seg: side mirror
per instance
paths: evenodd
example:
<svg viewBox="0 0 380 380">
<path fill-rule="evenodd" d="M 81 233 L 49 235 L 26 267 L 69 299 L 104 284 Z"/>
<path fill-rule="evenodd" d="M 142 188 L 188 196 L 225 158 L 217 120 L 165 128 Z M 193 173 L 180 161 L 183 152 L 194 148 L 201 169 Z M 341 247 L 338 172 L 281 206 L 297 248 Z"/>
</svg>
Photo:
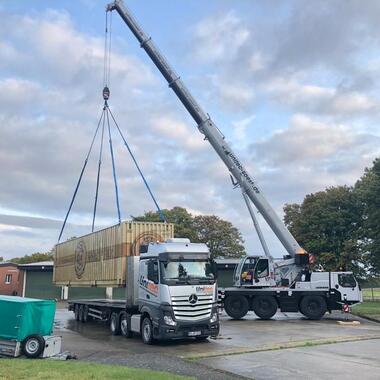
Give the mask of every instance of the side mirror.
<svg viewBox="0 0 380 380">
<path fill-rule="evenodd" d="M 152 281 L 156 284 L 158 284 L 159 280 L 158 277 L 157 264 L 155 267 L 155 262 L 151 260 L 148 263 L 147 271 L 149 272 L 147 274 L 148 280 Z"/>
</svg>

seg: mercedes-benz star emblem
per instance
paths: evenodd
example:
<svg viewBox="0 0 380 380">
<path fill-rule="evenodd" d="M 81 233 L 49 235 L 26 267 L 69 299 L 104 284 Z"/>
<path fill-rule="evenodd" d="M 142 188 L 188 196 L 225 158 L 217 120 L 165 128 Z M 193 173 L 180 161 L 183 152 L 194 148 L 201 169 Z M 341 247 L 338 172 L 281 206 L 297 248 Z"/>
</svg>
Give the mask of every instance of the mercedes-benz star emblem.
<svg viewBox="0 0 380 380">
<path fill-rule="evenodd" d="M 189 303 L 193 305 L 197 303 L 198 299 L 197 295 L 195 294 L 191 294 L 189 297 Z"/>
</svg>

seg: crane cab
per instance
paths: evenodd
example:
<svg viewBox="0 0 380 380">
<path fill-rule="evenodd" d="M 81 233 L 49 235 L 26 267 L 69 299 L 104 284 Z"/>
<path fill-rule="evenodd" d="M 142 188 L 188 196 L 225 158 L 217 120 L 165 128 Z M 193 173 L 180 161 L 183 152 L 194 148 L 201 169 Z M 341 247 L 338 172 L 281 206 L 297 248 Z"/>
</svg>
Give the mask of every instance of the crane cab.
<svg viewBox="0 0 380 380">
<path fill-rule="evenodd" d="M 272 261 L 268 257 L 262 256 L 246 256 L 241 259 L 235 270 L 234 275 L 234 286 L 241 287 L 269 287 L 277 285 L 274 278 L 274 270 Z"/>
</svg>

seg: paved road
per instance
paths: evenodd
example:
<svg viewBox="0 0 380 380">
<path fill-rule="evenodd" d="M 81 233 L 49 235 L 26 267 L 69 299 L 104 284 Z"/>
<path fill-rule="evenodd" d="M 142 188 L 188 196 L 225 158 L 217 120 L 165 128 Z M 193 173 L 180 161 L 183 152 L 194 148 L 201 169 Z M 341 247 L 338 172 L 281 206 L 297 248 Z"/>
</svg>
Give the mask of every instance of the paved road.
<svg viewBox="0 0 380 380">
<path fill-rule="evenodd" d="M 262 352 L 205 359 L 201 361 L 212 367 L 226 370 L 239 375 L 258 380 L 280 380 L 284 379 L 301 380 L 317 380 L 322 379 L 349 380 L 353 379 L 380 380 L 380 340 L 367 340 L 347 343 L 341 343 L 301 348 Z"/>
<path fill-rule="evenodd" d="M 301 315 L 296 313 L 288 314 L 278 313 L 275 320 L 267 321 L 258 320 L 251 312 L 243 321 L 233 321 L 224 315 L 221 322 L 221 334 L 218 339 L 207 342 L 181 341 L 164 343 L 151 346 L 144 345 L 138 337 L 131 339 L 110 335 L 104 323 L 96 322 L 82 324 L 75 321 L 72 314 L 63 309 L 57 310 L 56 332 L 63 336 L 63 348 L 77 354 L 79 359 L 169 371 L 174 373 L 194 376 L 200 379 L 233 379 L 237 375 L 259 379 L 279 379 L 291 376 L 295 379 L 312 379 L 327 378 L 339 368 L 339 374 L 346 375 L 345 379 L 351 379 L 352 373 L 376 373 L 372 362 L 376 362 L 371 354 L 372 350 L 377 347 L 377 356 L 380 351 L 380 324 L 369 322 L 361 319 L 361 324 L 357 326 L 341 326 L 336 321 L 342 317 L 339 312 L 320 321 L 310 321 L 303 319 Z M 347 349 L 351 347 L 353 354 L 344 357 L 344 365 L 336 367 L 335 362 L 343 363 L 342 357 Z M 336 342 L 348 341 L 350 342 L 309 347 L 301 347 L 307 345 Z M 267 351 L 291 344 L 296 348 Z M 188 361 L 189 358 L 198 360 Z"/>
</svg>

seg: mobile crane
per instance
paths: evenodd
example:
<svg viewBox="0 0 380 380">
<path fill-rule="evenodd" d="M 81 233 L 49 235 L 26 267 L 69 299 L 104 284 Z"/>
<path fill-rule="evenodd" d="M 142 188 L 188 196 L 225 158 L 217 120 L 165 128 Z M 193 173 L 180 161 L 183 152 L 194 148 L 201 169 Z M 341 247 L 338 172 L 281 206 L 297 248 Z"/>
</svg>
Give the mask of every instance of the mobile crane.
<svg viewBox="0 0 380 380">
<path fill-rule="evenodd" d="M 235 271 L 234 278 L 234 288 L 224 289 L 224 306 L 227 313 L 232 318 L 239 319 L 245 316 L 249 310 L 253 310 L 261 319 L 270 319 L 279 308 L 285 312 L 300 312 L 310 319 L 319 319 L 328 311 L 341 309 L 341 304 L 354 304 L 362 301 L 361 288 L 351 272 L 309 272 L 309 255 L 298 243 L 263 195 L 256 182 L 246 170 L 227 142 L 219 129 L 191 94 L 180 77 L 174 70 L 153 42 L 152 38 L 147 35 L 126 7 L 123 0 L 115 0 L 106 7 L 107 12 L 116 10 L 165 79 L 196 123 L 200 132 L 211 145 L 226 166 L 236 187 L 240 187 L 266 255 L 267 256 L 249 256 L 242 258 Z M 251 206 L 252 202 L 286 250 L 287 254 L 283 260 L 275 261 L 269 252 L 257 223 Z"/>
</svg>

